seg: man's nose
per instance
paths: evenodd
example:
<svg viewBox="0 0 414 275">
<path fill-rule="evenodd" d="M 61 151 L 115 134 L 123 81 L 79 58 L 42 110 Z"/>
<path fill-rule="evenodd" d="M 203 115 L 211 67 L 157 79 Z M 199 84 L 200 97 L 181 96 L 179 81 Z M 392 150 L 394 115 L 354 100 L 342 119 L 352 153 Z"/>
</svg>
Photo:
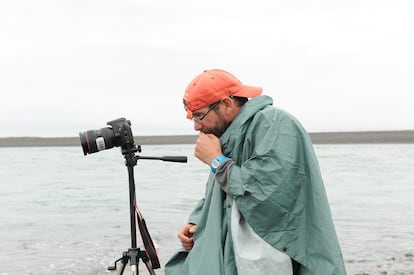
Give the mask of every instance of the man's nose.
<svg viewBox="0 0 414 275">
<path fill-rule="evenodd" d="M 194 130 L 197 131 L 201 131 L 201 130 L 203 127 L 202 123 L 195 121 L 194 122 Z"/>
</svg>

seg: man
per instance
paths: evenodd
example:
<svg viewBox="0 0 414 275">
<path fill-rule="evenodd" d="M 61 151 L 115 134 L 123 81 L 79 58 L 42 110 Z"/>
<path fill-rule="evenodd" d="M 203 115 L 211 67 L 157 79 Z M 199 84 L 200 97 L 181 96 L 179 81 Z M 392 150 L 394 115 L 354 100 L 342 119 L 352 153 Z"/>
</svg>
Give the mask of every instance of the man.
<svg viewBox="0 0 414 275">
<path fill-rule="evenodd" d="M 195 147 L 195 156 L 210 167 L 211 172 L 207 182 L 205 196 L 191 213 L 187 224 L 183 226 L 178 235 L 183 247 L 166 265 L 166 275 L 233 275 L 237 274 L 330 275 L 346 274 L 342 255 L 338 242 L 321 176 L 310 138 L 298 121 L 289 114 L 272 106 L 273 102 L 270 97 L 262 95 L 262 88 L 244 85 L 234 76 L 225 70 L 206 70 L 191 81 L 186 90 L 183 101 L 189 119 L 193 120 L 195 130 L 200 132 Z"/>
</svg>

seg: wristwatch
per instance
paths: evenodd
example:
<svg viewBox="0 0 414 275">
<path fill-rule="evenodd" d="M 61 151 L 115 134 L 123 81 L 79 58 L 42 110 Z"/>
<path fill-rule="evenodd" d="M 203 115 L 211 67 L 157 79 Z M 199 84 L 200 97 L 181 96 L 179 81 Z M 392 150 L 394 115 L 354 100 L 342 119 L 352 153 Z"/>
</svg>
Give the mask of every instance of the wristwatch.
<svg viewBox="0 0 414 275">
<path fill-rule="evenodd" d="M 221 155 L 217 157 L 212 160 L 210 166 L 212 172 L 215 173 L 217 169 L 220 165 L 221 164 L 228 160 L 229 158 L 225 157 L 227 156 Z"/>
</svg>

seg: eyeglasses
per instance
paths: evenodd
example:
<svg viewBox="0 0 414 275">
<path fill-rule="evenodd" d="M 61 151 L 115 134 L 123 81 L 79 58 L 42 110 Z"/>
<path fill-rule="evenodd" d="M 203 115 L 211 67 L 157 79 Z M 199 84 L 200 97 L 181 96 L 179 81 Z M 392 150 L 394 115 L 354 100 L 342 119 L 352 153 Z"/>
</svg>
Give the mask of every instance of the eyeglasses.
<svg viewBox="0 0 414 275">
<path fill-rule="evenodd" d="M 194 122 L 199 122 L 203 120 L 208 114 L 208 113 L 216 107 L 220 102 L 221 101 L 218 101 L 210 105 L 207 111 L 207 112 L 196 117 L 194 117 L 194 116 L 189 119 L 193 121 Z"/>
</svg>

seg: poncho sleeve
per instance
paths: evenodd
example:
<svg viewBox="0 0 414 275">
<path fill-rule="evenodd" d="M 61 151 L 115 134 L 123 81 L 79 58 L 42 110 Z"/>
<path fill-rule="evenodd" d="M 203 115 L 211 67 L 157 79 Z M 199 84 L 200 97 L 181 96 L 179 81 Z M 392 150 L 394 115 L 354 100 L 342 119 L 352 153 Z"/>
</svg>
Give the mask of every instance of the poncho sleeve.
<svg viewBox="0 0 414 275">
<path fill-rule="evenodd" d="M 260 237 L 279 250 L 284 252 L 297 261 L 304 265 L 316 274 L 345 274 L 341 254 L 331 216 L 330 210 L 318 165 L 309 136 L 296 119 L 282 111 L 273 111 L 269 108 L 258 113 L 253 119 L 243 138 L 241 149 L 232 153 L 232 158 L 237 163 L 232 168 L 229 187 L 229 195 L 233 197 L 241 213 L 247 222 Z M 315 255 L 321 255 L 315 259 Z"/>
</svg>

